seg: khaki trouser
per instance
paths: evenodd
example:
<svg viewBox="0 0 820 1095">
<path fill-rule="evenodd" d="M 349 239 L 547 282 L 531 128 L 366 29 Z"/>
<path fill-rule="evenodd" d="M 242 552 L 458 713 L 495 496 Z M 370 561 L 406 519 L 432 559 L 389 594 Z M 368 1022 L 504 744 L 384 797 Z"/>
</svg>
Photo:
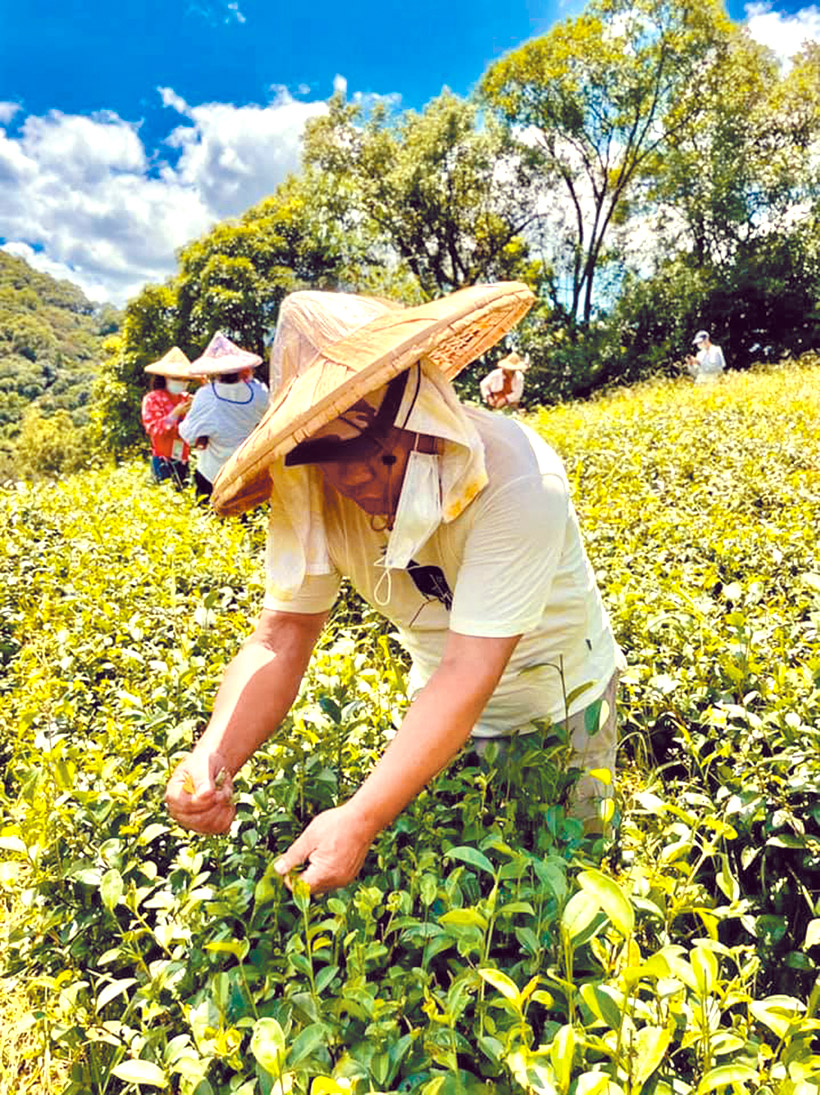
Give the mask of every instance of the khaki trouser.
<svg viewBox="0 0 820 1095">
<path fill-rule="evenodd" d="M 617 746 L 616 695 L 619 675 L 617 671 L 612 676 L 602 696 L 587 707 L 568 718 L 568 729 L 573 751 L 571 764 L 585 771 L 606 769 L 612 774 L 608 783 L 587 774 L 582 775 L 575 786 L 568 813 L 573 817 L 583 821 L 586 832 L 602 831 L 599 807 L 601 801 L 612 797 L 614 792 Z M 508 738 L 473 738 L 475 751 L 481 756 L 491 741 L 499 747 L 499 759 L 503 764 Z"/>
</svg>

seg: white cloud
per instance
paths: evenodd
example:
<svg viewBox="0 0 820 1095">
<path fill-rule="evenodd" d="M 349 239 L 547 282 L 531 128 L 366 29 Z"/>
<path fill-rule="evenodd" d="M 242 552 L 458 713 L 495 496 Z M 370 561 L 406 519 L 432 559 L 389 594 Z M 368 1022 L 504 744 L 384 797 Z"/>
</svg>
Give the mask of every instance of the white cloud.
<svg viewBox="0 0 820 1095">
<path fill-rule="evenodd" d="M 187 114 L 188 108 L 186 101 L 178 95 L 170 87 L 159 87 L 158 90 L 160 94 L 163 106 L 171 108 L 182 114 Z"/>
<path fill-rule="evenodd" d="M 771 48 L 785 67 L 807 41 L 820 42 L 820 7 L 814 5 L 808 6 L 791 13 L 772 10 L 771 3 L 756 2 L 745 5 L 747 24 L 752 37 L 757 41 Z"/>
<path fill-rule="evenodd" d="M 176 166 L 162 171 L 165 179 L 173 178 L 195 190 L 217 217 L 225 217 L 238 213 L 271 192 L 287 175 L 298 168 L 302 133 L 307 121 L 326 112 L 326 103 L 295 101 L 284 89 L 279 89 L 275 101 L 266 107 L 254 105 L 239 107 L 223 103 L 204 104 L 179 111 L 194 123 L 176 128 L 165 143 L 182 151 Z"/>
<path fill-rule="evenodd" d="M 19 104 L 7 101 L 0 101 L 0 125 L 4 125 L 8 124 L 21 108 Z"/>
<path fill-rule="evenodd" d="M 123 303 L 147 281 L 162 281 L 176 270 L 175 251 L 222 218 L 237 215 L 273 191 L 288 173 L 298 169 L 301 137 L 306 121 L 327 111 L 324 101 L 296 101 L 282 88 L 270 104 L 238 107 L 227 103 L 188 104 L 171 88 L 160 88 L 161 101 L 187 121 L 171 130 L 158 148 L 145 148 L 139 127 L 108 111 L 85 117 L 53 111 L 46 115 L 26 117 L 14 136 L 0 129 L 0 237 L 9 251 L 29 259 L 37 268 L 77 281 L 90 297 Z"/>
</svg>

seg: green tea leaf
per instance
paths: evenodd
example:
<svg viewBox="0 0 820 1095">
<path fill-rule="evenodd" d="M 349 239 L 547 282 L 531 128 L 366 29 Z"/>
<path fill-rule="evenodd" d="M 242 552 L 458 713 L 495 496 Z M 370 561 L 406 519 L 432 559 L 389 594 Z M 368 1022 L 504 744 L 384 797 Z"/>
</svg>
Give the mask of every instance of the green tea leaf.
<svg viewBox="0 0 820 1095">
<path fill-rule="evenodd" d="M 316 1022 L 305 1027 L 294 1040 L 288 1052 L 288 1067 L 295 1067 L 298 1063 L 311 1056 L 320 1046 L 324 1045 L 327 1039 L 327 1034 L 324 1024 L 320 1022 Z"/>
<path fill-rule="evenodd" d="M 444 854 L 445 859 L 451 858 L 460 860 L 480 870 L 482 870 L 494 876 L 495 870 L 491 862 L 483 853 L 472 847 L 468 846 L 461 846 L 448 849 Z"/>
<path fill-rule="evenodd" d="M 599 915 L 601 906 L 597 898 L 585 890 L 581 890 L 570 898 L 564 909 L 561 920 L 561 925 L 571 941 L 575 942 L 591 928 Z"/>
<path fill-rule="evenodd" d="M 125 1082 L 138 1085 L 142 1084 L 158 1088 L 165 1088 L 169 1087 L 169 1082 L 163 1070 L 157 1065 L 146 1060 L 132 1059 L 120 1063 L 111 1070 L 113 1075 Z"/>
<path fill-rule="evenodd" d="M 100 884 L 100 893 L 103 903 L 108 910 L 112 912 L 123 896 L 124 886 L 122 878 L 119 872 L 115 868 L 111 868 L 103 874 Z"/>
<path fill-rule="evenodd" d="M 697 1095 L 701 1095 L 732 1084 L 745 1083 L 759 1083 L 760 1077 L 756 1069 L 740 1064 L 730 1064 L 717 1067 L 712 1069 L 704 1075 L 697 1088 Z"/>
<path fill-rule="evenodd" d="M 491 969 L 479 969 L 479 975 L 487 982 L 503 995 L 508 1000 L 517 1004 L 520 1002 L 520 994 L 517 985 L 505 974 L 499 970 Z"/>
<path fill-rule="evenodd" d="M 276 1076 L 281 1072 L 285 1057 L 285 1038 L 283 1030 L 277 1020 L 271 1017 L 265 1017 L 257 1020 L 254 1025 L 250 1045 L 251 1051 L 258 1063 L 272 1075 Z"/>
<path fill-rule="evenodd" d="M 487 928 L 488 922 L 486 917 L 475 908 L 454 909 L 439 917 L 439 923 L 446 926 L 457 927 L 474 927 L 483 931 Z"/>
<path fill-rule="evenodd" d="M 96 1007 L 98 1012 L 102 1010 L 106 1005 L 114 999 L 128 990 L 132 985 L 136 983 L 136 978 L 131 977 L 118 980 L 106 984 L 99 993 L 96 1000 Z"/>
<path fill-rule="evenodd" d="M 634 1089 L 639 1090 L 660 1065 L 664 1059 L 672 1037 L 672 1031 L 669 1027 L 647 1026 L 639 1029 L 632 1040 L 632 1049 L 634 1054 L 632 1079 Z"/>
<path fill-rule="evenodd" d="M 595 869 L 580 872 L 578 879 L 582 890 L 594 896 L 616 929 L 625 937 L 629 937 L 634 929 L 634 910 L 619 885 L 612 879 Z"/>
</svg>

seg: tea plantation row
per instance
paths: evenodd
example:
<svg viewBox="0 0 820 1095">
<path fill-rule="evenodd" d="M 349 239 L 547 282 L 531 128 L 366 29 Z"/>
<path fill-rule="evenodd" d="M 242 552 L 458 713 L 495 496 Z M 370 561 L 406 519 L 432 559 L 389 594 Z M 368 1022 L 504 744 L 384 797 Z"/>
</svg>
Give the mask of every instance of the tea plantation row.
<svg viewBox="0 0 820 1095">
<path fill-rule="evenodd" d="M 376 843 L 358 883 L 329 898 L 291 897 L 272 874 L 271 863 L 313 812 L 345 798 L 366 772 L 405 708 L 403 659 L 377 619 L 351 598 L 333 617 L 287 725 L 241 774 L 237 822 L 225 838 L 192 837 L 171 823 L 161 802 L 167 773 L 204 723 L 220 673 L 248 631 L 261 599 L 262 513 L 247 524 L 220 521 L 194 507 L 188 495 L 152 487 L 139 464 L 86 473 L 54 485 L 23 486 L 0 497 L 0 599 L 3 966 L 2 1092 L 80 1095 L 160 1090 L 190 1095 L 370 1092 L 676 1095 L 721 1091 L 809 1095 L 820 1091 L 817 963 L 820 959 L 820 561 L 816 544 L 820 503 L 820 360 L 813 356 L 765 372 L 730 376 L 711 389 L 664 382 L 541 413 L 532 421 L 565 458 L 594 565 L 629 665 L 621 690 L 622 761 L 616 838 L 608 843 L 585 838 L 560 805 L 571 781 L 560 727 L 519 745 L 511 772 L 500 778 L 492 759 L 459 758 Z"/>
</svg>

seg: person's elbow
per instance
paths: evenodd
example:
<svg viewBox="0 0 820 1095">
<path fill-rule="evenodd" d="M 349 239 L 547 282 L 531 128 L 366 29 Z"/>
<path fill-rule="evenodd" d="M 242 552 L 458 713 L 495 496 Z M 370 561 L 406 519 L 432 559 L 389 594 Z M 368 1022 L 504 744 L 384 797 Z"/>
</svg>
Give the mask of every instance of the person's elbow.
<svg viewBox="0 0 820 1095">
<path fill-rule="evenodd" d="M 263 609 L 246 644 L 260 648 L 278 657 L 286 657 L 307 664 L 314 646 L 328 617 L 328 612 L 312 613 L 290 613 L 268 609 Z"/>
</svg>

